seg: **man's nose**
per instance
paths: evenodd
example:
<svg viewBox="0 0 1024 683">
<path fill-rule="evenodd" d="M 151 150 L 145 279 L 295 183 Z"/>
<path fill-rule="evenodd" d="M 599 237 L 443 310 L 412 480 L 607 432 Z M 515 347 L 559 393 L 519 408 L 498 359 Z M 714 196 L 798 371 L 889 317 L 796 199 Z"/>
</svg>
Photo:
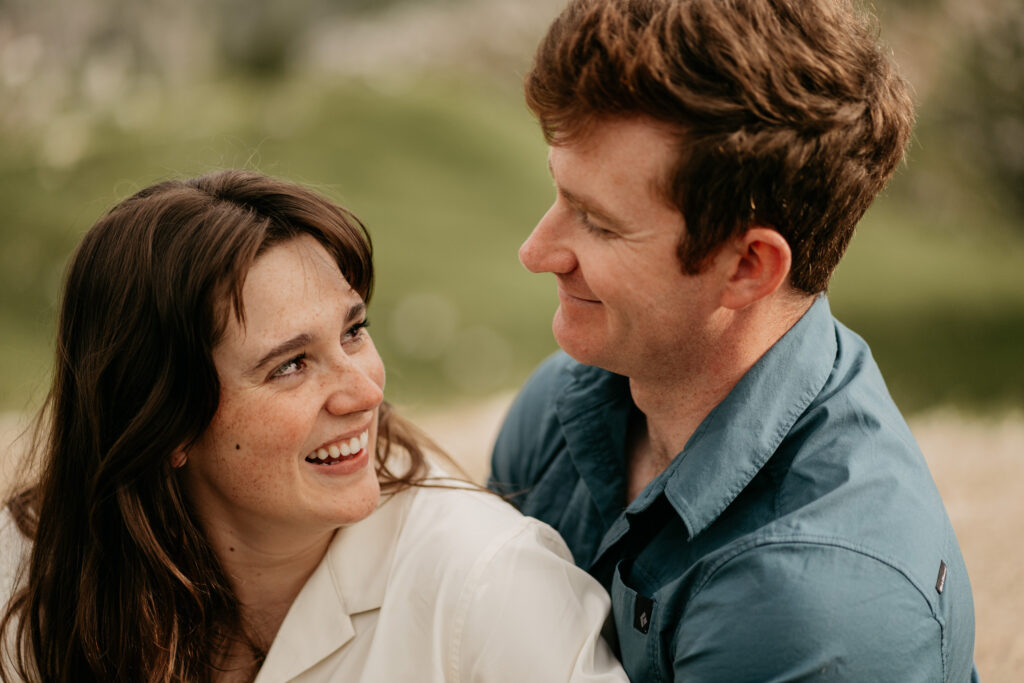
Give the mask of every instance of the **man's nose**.
<svg viewBox="0 0 1024 683">
<path fill-rule="evenodd" d="M 524 267 L 534 273 L 550 272 L 557 274 L 567 274 L 576 268 L 576 257 L 569 244 L 559 207 L 556 202 L 541 219 L 525 242 L 519 248 L 519 258 Z"/>
</svg>

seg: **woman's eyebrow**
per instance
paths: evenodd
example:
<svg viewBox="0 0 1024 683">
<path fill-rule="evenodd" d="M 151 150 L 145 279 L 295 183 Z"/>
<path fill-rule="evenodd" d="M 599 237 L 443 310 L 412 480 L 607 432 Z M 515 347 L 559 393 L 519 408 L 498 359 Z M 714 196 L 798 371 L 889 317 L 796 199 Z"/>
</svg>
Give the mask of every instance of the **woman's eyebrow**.
<svg viewBox="0 0 1024 683">
<path fill-rule="evenodd" d="M 349 309 L 347 320 L 350 322 L 355 319 L 364 315 L 367 307 L 364 301 L 360 301 L 357 303 L 352 305 Z"/>
<path fill-rule="evenodd" d="M 308 333 L 301 333 L 273 347 L 249 370 L 247 374 L 255 374 L 274 358 L 296 351 L 310 344 L 313 340 L 313 336 Z M 346 320 L 349 322 L 364 315 L 367 307 L 365 303 L 360 301 L 349 308 Z"/>
<path fill-rule="evenodd" d="M 311 343 L 312 339 L 311 335 L 307 333 L 302 333 L 275 346 L 268 352 L 250 369 L 249 373 L 254 373 L 258 371 L 274 358 L 297 350 L 306 346 Z"/>
</svg>

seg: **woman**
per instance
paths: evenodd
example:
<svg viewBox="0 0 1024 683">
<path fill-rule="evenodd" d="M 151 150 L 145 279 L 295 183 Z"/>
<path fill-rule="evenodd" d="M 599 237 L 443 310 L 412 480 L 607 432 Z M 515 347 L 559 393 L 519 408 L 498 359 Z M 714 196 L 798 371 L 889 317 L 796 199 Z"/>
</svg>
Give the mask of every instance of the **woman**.
<svg viewBox="0 0 1024 683">
<path fill-rule="evenodd" d="M 366 307 L 372 288 L 371 248 L 365 230 L 355 217 L 308 190 L 248 172 L 226 171 L 183 182 L 166 182 L 143 190 L 112 209 L 86 235 L 70 263 L 59 322 L 56 369 L 45 415 L 41 470 L 37 484 L 11 500 L 0 526 L 6 569 L 0 561 L 0 586 L 11 598 L 0 625 L 6 647 L 0 666 L 4 679 L 153 681 L 206 680 L 524 681 L 626 680 L 598 635 L 609 604 L 600 587 L 575 565 L 552 529 L 520 515 L 494 496 L 439 477 L 427 459 L 422 438 L 383 403 L 384 369 L 366 329 Z"/>
</svg>

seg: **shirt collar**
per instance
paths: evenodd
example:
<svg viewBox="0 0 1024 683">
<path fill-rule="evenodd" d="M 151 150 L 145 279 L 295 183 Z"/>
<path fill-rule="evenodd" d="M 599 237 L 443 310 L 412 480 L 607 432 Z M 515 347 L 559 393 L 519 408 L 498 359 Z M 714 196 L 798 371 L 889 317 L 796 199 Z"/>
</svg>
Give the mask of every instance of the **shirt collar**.
<svg viewBox="0 0 1024 683">
<path fill-rule="evenodd" d="M 575 364 L 569 369 L 575 380 L 570 384 L 555 403 L 555 410 L 564 433 L 570 457 L 596 505 L 606 528 L 619 516 L 624 506 L 626 469 L 624 455 L 629 412 L 632 408 L 628 380 L 624 377 L 590 366 Z"/>
<path fill-rule="evenodd" d="M 338 529 L 323 559 L 300 591 L 283 621 L 257 677 L 256 682 L 290 680 L 316 664 L 344 645 L 356 635 L 350 616 L 380 608 L 403 521 L 412 496 L 400 494 L 384 498 L 373 514 L 358 523 Z"/>
<path fill-rule="evenodd" d="M 728 394 L 708 415 L 670 465 L 629 507 L 629 513 L 639 512 L 650 506 L 662 492 L 685 524 L 692 538 L 712 523 L 750 482 L 775 452 L 796 421 L 823 388 L 833 368 L 837 351 L 834 325 L 826 297 L 822 294 L 796 324 L 761 357 Z"/>
</svg>

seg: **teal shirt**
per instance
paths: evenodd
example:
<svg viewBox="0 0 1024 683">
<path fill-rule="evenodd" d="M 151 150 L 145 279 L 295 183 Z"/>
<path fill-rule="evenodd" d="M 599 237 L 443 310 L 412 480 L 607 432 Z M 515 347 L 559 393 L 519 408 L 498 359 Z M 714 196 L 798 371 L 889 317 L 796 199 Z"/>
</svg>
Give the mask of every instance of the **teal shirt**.
<svg viewBox="0 0 1024 683">
<path fill-rule="evenodd" d="M 619 654 L 631 681 L 803 681 L 976 681 L 973 665 L 974 615 L 970 585 L 957 540 L 919 448 L 889 394 L 865 342 L 834 319 L 822 296 L 793 328 L 764 355 L 702 423 L 670 465 L 626 507 L 626 427 L 634 412 L 626 378 L 555 355 L 538 369 L 516 399 L 501 430 L 493 455 L 491 487 L 510 496 L 523 512 L 549 523 L 564 536 L 578 564 L 596 576 L 610 592 Z"/>
</svg>

